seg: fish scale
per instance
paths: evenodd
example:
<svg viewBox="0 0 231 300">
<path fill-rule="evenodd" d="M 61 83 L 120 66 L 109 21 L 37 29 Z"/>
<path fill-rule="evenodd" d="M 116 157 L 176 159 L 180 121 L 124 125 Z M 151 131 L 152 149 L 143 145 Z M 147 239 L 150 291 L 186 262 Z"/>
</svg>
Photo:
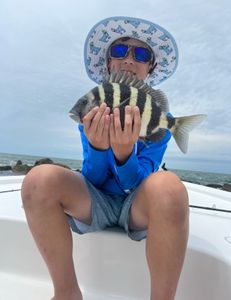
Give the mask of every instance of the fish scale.
<svg viewBox="0 0 231 300">
<path fill-rule="evenodd" d="M 104 101 L 106 100 L 107 105 L 112 108 L 113 107 L 114 99 L 114 89 L 112 84 L 108 83 L 103 83 L 101 87 L 104 92 L 104 96 L 103 94 L 100 98 L 101 100 L 99 104 Z"/>
</svg>

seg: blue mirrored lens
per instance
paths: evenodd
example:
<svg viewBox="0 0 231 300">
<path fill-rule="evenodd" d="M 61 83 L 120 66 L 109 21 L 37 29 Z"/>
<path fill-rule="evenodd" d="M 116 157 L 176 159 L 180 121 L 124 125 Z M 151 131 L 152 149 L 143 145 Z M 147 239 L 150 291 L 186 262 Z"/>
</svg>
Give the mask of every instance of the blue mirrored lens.
<svg viewBox="0 0 231 300">
<path fill-rule="evenodd" d="M 134 55 L 135 59 L 139 62 L 145 62 L 145 63 L 150 61 L 151 59 L 151 51 L 149 49 L 141 47 L 135 47 L 134 50 Z"/>
<path fill-rule="evenodd" d="M 152 53 L 148 48 L 133 46 L 131 46 L 123 44 L 119 44 L 112 46 L 110 49 L 110 55 L 113 59 L 114 58 L 122 59 L 126 57 L 130 48 L 132 49 L 133 57 L 136 61 L 146 63 L 151 61 L 152 57 Z"/>
<path fill-rule="evenodd" d="M 110 51 L 111 57 L 116 58 L 124 58 L 126 55 L 128 50 L 128 46 L 127 45 L 119 44 L 117 45 L 115 45 L 111 47 Z"/>
</svg>

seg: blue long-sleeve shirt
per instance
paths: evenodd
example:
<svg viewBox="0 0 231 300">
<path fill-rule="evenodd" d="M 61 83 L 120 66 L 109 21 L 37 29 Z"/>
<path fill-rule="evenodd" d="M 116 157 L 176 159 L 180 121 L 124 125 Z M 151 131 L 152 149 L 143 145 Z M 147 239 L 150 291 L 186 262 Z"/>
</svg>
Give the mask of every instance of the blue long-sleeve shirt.
<svg viewBox="0 0 231 300">
<path fill-rule="evenodd" d="M 156 142 L 145 142 L 145 144 L 139 140 L 137 142 L 134 146 L 131 154 L 127 161 L 122 165 L 117 165 L 114 155 L 111 148 L 104 150 L 97 150 L 90 145 L 84 133 L 83 125 L 78 125 L 81 137 L 83 148 L 83 160 L 82 173 L 91 183 L 104 192 L 108 194 L 114 194 L 125 195 L 138 186 L 142 181 L 145 178 L 152 173 L 158 170 L 167 147 L 167 144 L 171 137 L 171 133 L 167 130 L 163 140 Z"/>
</svg>

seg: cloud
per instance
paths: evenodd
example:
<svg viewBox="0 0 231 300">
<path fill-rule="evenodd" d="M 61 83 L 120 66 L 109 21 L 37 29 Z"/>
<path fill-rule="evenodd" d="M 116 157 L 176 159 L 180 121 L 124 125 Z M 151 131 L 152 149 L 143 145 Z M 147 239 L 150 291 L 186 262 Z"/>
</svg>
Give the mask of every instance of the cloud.
<svg viewBox="0 0 231 300">
<path fill-rule="evenodd" d="M 86 0 L 82 2 L 71 0 L 48 1 L 22 0 L 18 2 L 11 0 L 2 0 L 0 14 L 0 60 L 1 65 L 0 74 L 0 101 L 1 105 L 0 116 L 1 121 L 0 138 L 0 151 L 12 152 L 49 153 L 55 156 L 81 157 L 81 144 L 76 125 L 68 116 L 68 112 L 78 98 L 92 88 L 95 84 L 89 80 L 85 71 L 83 59 L 83 50 L 85 38 L 91 27 L 101 19 L 113 15 L 124 15 L 140 17 L 151 20 L 167 28 L 175 37 L 179 48 L 180 56 L 178 69 L 172 78 L 157 87 L 165 91 L 170 103 L 170 109 L 174 116 L 180 116 L 201 113 L 207 114 L 209 118 L 190 134 L 189 151 L 186 158 L 197 157 L 224 158 L 228 160 L 231 152 L 230 136 L 231 128 L 231 107 L 230 103 L 231 61 L 230 51 L 231 41 L 229 35 L 230 3 L 225 0 L 217 0 L 212 2 L 195 0 L 188 2 L 182 0 L 174 1 L 158 1 L 145 0 L 141 2 L 114 0 L 109 2 L 105 0 L 94 1 Z M 168 155 L 182 155 L 172 140 L 168 150 Z M 33 138 L 34 142 L 28 144 Z"/>
</svg>

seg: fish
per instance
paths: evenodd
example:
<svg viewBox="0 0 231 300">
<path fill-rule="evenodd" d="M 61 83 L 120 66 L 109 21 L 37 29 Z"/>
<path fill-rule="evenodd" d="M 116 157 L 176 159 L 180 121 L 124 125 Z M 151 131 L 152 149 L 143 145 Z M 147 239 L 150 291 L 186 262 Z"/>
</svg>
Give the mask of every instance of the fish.
<svg viewBox="0 0 231 300">
<path fill-rule="evenodd" d="M 124 71 L 113 72 L 105 77 L 102 83 L 92 89 L 86 94 L 79 98 L 69 112 L 69 116 L 75 121 L 81 124 L 85 115 L 93 108 L 101 105 L 104 101 L 112 112 L 114 108 L 118 107 L 120 111 L 120 118 L 122 130 L 124 126 L 125 106 L 127 105 L 139 107 L 141 119 L 141 127 L 139 137 L 139 139 L 145 143 L 152 142 L 158 142 L 165 136 L 167 129 L 171 132 L 178 146 L 183 153 L 187 153 L 188 149 L 189 132 L 202 122 L 208 116 L 205 114 L 201 114 L 178 117 L 173 117 L 169 112 L 169 105 L 167 97 L 161 89 L 153 89 L 142 80 L 138 79 L 132 74 Z"/>
</svg>

